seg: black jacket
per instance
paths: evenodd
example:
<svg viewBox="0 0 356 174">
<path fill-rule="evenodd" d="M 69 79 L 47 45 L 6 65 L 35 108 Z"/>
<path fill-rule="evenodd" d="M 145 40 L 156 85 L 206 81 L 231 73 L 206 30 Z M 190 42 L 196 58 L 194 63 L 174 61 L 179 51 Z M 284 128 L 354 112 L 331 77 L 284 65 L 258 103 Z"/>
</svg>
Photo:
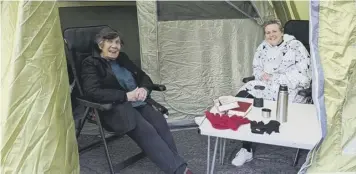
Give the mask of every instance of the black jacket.
<svg viewBox="0 0 356 174">
<path fill-rule="evenodd" d="M 115 103 L 119 104 L 127 101 L 126 91 L 119 83 L 114 74 L 108 61 L 100 57 L 100 55 L 98 52 L 94 51 L 92 55 L 84 59 L 82 63 L 81 74 L 81 81 L 83 89 L 84 95 L 90 100 L 95 102 L 106 103 Z M 124 52 L 120 52 L 119 56 L 116 60 L 120 66 L 124 67 L 131 72 L 133 76 L 136 81 L 138 87 L 144 87 L 148 88 L 153 85 L 153 83 L 149 76 L 132 62 Z M 151 92 L 149 90 L 148 94 Z"/>
</svg>

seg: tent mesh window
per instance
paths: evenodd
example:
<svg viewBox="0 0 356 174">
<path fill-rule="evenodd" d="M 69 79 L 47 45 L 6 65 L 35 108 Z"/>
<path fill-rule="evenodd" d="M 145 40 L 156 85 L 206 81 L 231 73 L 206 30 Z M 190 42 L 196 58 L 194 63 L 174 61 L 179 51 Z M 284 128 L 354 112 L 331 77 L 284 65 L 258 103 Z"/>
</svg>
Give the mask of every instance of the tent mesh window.
<svg viewBox="0 0 356 174">
<path fill-rule="evenodd" d="M 223 19 L 242 19 L 250 17 L 257 18 L 258 14 L 253 6 L 250 1 L 189 1 L 157 1 L 157 11 L 158 21 L 165 21 L 188 20 L 200 20 Z"/>
</svg>

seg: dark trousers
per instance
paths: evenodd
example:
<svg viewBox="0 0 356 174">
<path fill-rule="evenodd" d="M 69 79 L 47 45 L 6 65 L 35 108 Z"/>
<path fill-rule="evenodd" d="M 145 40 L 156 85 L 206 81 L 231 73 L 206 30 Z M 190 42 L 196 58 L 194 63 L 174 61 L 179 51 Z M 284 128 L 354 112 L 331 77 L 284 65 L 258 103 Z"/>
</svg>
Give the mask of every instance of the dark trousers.
<svg viewBox="0 0 356 174">
<path fill-rule="evenodd" d="M 253 98 L 251 99 L 255 98 L 254 96 L 248 93 L 248 91 L 244 90 L 240 91 L 236 96 L 236 97 L 247 98 Z M 247 141 L 242 141 L 242 148 L 244 148 L 249 152 L 251 152 L 252 148 L 252 143 Z"/>
<path fill-rule="evenodd" d="M 150 160 L 151 160 L 163 171 L 168 174 L 183 174 L 187 165 L 183 158 L 179 156 L 174 140 L 166 120 L 162 114 L 149 105 L 141 106 L 134 108 L 130 105 L 125 105 L 125 113 L 131 113 L 127 115 L 135 118 L 136 125 L 134 129 L 128 132 L 127 131 L 127 135 L 137 143 L 139 147 L 143 150 Z"/>
</svg>

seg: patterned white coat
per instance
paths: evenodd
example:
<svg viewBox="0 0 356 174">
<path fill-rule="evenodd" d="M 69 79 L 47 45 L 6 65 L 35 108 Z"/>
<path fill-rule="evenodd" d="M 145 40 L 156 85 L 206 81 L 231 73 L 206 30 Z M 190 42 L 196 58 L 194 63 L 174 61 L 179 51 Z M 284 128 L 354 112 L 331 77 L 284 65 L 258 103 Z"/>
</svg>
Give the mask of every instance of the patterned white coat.
<svg viewBox="0 0 356 174">
<path fill-rule="evenodd" d="M 279 86 L 283 84 L 287 85 L 289 89 L 289 102 L 303 103 L 307 102 L 305 98 L 297 94 L 299 90 L 309 88 L 311 81 L 311 68 L 310 66 L 311 62 L 309 54 L 304 45 L 293 36 L 286 34 L 284 34 L 282 43 L 277 46 L 271 46 L 268 42 L 264 41 L 258 47 L 253 60 L 253 74 L 256 80 L 250 81 L 240 88 L 240 90 L 247 90 L 247 92 L 256 97 L 261 97 L 267 100 L 276 100 L 278 95 Z M 263 81 L 262 76 L 265 73 L 273 75 L 269 81 Z M 254 89 L 255 85 L 265 86 L 264 90 L 260 90 Z"/>
</svg>

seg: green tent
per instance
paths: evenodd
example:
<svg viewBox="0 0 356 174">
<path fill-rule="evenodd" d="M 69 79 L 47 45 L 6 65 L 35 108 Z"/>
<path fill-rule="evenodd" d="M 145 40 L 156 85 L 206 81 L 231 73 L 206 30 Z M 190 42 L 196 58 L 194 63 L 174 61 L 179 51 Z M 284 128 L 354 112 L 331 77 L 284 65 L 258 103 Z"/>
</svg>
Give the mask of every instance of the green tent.
<svg viewBox="0 0 356 174">
<path fill-rule="evenodd" d="M 310 153 L 300 172 L 317 173 L 356 172 L 356 120 L 354 103 L 356 102 L 355 64 L 356 46 L 356 1 L 316 1 L 306 2 L 292 1 L 285 3 L 262 1 L 226 1 L 184 2 L 164 1 L 110 2 L 12 1 L 1 1 L 1 147 L 1 173 L 79 173 L 80 169 L 70 99 L 70 91 L 62 36 L 63 22 L 61 22 L 59 9 L 74 7 L 105 6 L 134 6 L 136 10 L 139 52 L 127 48 L 129 54 L 152 78 L 154 82 L 166 84 L 168 91 L 163 94 L 155 93 L 153 97 L 169 108 L 171 114 L 168 121 L 175 122 L 191 121 L 194 117 L 203 113 L 207 106 L 211 105 L 212 99 L 218 96 L 235 94 L 242 84 L 241 78 L 250 75 L 252 70 L 251 65 L 253 52 L 263 38 L 263 31 L 261 25 L 265 20 L 278 16 L 283 21 L 305 18 L 304 10 L 309 9 L 311 54 L 313 62 L 313 98 L 317 107 L 323 136 L 320 142 Z"/>
</svg>

